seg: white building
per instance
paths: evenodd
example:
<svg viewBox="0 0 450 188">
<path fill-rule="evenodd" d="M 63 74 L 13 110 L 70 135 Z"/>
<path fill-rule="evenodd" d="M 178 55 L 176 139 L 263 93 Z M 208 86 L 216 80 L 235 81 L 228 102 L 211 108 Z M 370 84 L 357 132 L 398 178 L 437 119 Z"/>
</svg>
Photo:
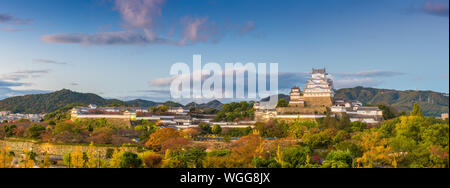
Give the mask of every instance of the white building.
<svg viewBox="0 0 450 188">
<path fill-rule="evenodd" d="M 189 113 L 189 110 L 186 110 L 181 107 L 177 108 L 170 108 L 168 112 L 170 113 L 174 113 L 180 115 L 185 115 Z"/>
<path fill-rule="evenodd" d="M 330 75 L 326 73 L 326 69 L 313 69 L 312 76 L 312 78 L 308 79 L 304 90 L 303 95 L 305 97 L 334 97 L 334 93 L 333 82 Z"/>
<path fill-rule="evenodd" d="M 346 103 L 346 105 L 344 106 L 338 106 L 336 105 L 330 108 L 332 113 L 341 114 L 346 113 L 350 119 L 351 122 L 358 122 L 356 121 L 363 122 L 369 124 L 376 124 L 382 121 L 383 119 L 383 112 L 377 107 L 369 107 L 359 106 L 359 103 Z M 348 104 L 355 104 L 355 106 L 353 106 L 347 107 Z"/>
</svg>

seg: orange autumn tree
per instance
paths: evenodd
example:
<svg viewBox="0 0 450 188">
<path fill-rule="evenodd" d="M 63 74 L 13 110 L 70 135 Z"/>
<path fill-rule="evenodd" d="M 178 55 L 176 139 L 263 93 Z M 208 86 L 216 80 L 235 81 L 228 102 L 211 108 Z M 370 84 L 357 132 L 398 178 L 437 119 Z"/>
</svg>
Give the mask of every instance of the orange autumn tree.
<svg viewBox="0 0 450 188">
<path fill-rule="evenodd" d="M 238 165 L 240 164 L 245 166 L 233 166 L 236 167 L 252 167 L 250 166 L 249 166 L 254 157 L 261 157 L 264 152 L 265 144 L 265 140 L 260 135 L 254 134 L 253 134 L 243 137 L 235 142 L 233 145 L 232 152 L 231 156 L 232 162 Z"/>
<path fill-rule="evenodd" d="M 155 150 L 160 150 L 164 147 L 165 149 L 170 148 L 177 147 L 169 145 L 172 144 L 179 144 L 179 143 L 183 144 L 187 144 L 188 141 L 181 139 L 184 139 L 183 134 L 180 132 L 174 129 L 170 128 L 163 128 L 152 134 L 151 134 L 149 139 L 145 145 L 146 147 L 150 147 Z"/>
</svg>

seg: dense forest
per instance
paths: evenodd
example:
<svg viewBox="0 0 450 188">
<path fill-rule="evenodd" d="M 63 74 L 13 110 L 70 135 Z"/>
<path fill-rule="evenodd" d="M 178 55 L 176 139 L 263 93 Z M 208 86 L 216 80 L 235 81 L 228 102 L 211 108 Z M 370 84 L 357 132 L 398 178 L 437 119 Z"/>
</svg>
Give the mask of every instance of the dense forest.
<svg viewBox="0 0 450 188">
<path fill-rule="evenodd" d="M 449 168 L 449 126 L 448 121 L 424 116 L 418 104 L 410 113 L 389 119 L 377 126 L 372 127 L 360 122 L 352 122 L 345 116 L 340 119 L 336 119 L 330 116 L 316 121 L 274 121 L 257 123 L 254 128 L 246 128 L 226 130 L 217 125 L 202 124 L 198 127 L 181 130 L 159 127 L 157 122 L 139 121 L 137 126 L 131 127 L 120 122 L 113 122 L 105 120 L 84 120 L 71 122 L 64 120 L 49 120 L 36 125 L 25 122 L 15 122 L 18 124 L 0 124 L 0 139 L 18 138 L 35 140 L 46 143 L 91 143 L 92 147 L 88 152 L 74 151 L 65 155 L 61 164 L 73 168 L 139 168 L 143 167 L 152 168 Z M 53 166 L 47 153 L 35 153 L 24 150 L 25 154 L 13 167 L 31 168 L 37 165 L 44 168 Z M 115 150 L 111 150 L 104 156 L 96 156 L 93 144 L 133 145 L 140 148 L 137 153 Z M 0 168 L 9 168 L 15 155 L 6 148 L 0 148 Z M 199 145 L 204 137 L 212 137 L 221 138 L 220 147 L 213 147 L 206 145 Z M 226 107 L 231 112 L 235 109 L 245 110 L 249 104 L 236 103 Z M 35 156 L 44 156 L 39 159 Z"/>
</svg>

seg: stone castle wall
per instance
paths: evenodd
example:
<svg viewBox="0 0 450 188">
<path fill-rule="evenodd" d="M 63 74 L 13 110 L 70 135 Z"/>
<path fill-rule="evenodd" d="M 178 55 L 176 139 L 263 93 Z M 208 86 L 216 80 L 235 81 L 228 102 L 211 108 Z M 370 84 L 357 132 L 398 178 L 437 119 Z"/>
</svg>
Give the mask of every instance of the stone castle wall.
<svg viewBox="0 0 450 188">
<path fill-rule="evenodd" d="M 0 140 L 0 148 L 8 147 L 10 151 L 12 151 L 16 154 L 22 154 L 24 151 L 24 149 L 34 152 L 38 154 L 43 154 L 46 152 L 54 156 L 61 156 L 77 151 L 83 152 L 87 152 L 90 146 L 84 145 L 66 145 L 62 144 L 40 143 L 24 141 L 6 140 Z M 121 151 L 137 152 L 137 147 L 116 147 L 110 146 L 112 147 L 102 146 L 94 146 L 94 151 L 100 155 L 105 156 L 108 149 L 117 149 Z"/>
<path fill-rule="evenodd" d="M 324 107 L 329 107 L 333 106 L 333 101 L 331 97 L 305 97 L 304 99 L 306 108 L 307 107 L 314 107 L 318 106 L 321 107 L 326 106 Z"/>
<path fill-rule="evenodd" d="M 324 114 L 325 111 L 326 113 L 326 107 L 321 107 L 317 106 L 315 107 L 284 107 L 278 108 L 276 109 L 278 114 L 310 114 L 308 115 L 317 114 Z"/>
</svg>

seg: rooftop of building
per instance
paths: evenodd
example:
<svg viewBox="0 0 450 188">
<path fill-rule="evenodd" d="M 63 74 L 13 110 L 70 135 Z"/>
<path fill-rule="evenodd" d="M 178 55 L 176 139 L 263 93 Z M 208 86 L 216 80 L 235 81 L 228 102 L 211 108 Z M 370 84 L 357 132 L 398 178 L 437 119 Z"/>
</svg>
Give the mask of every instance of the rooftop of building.
<svg viewBox="0 0 450 188">
<path fill-rule="evenodd" d="M 356 110 L 363 111 L 370 111 L 381 110 L 377 107 L 370 107 L 364 106 L 362 107 L 358 107 L 358 109 Z"/>
<path fill-rule="evenodd" d="M 326 73 L 326 69 L 324 68 L 322 69 L 314 69 L 312 70 L 312 74 L 325 74 Z"/>
</svg>

